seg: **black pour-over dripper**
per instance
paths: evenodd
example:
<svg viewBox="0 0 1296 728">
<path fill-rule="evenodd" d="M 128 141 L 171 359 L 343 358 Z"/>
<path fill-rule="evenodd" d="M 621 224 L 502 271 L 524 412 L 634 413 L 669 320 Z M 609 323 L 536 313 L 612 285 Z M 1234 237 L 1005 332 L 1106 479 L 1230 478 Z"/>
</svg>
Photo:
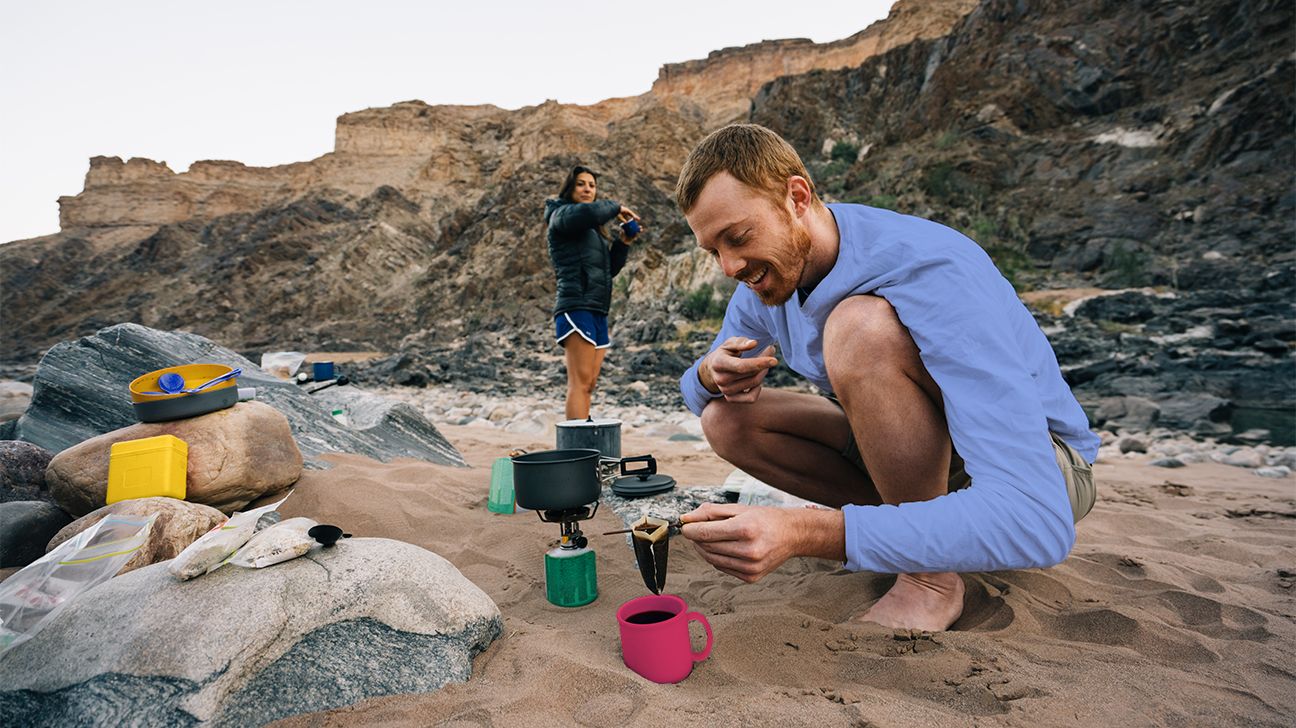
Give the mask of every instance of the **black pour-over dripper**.
<svg viewBox="0 0 1296 728">
<path fill-rule="evenodd" d="M 352 534 L 344 533 L 340 527 L 328 524 L 319 524 L 309 529 L 307 535 L 315 540 L 326 548 L 334 546 L 337 541 L 341 538 L 350 538 Z"/>
<path fill-rule="evenodd" d="M 680 533 L 681 525 L 679 519 L 667 520 L 644 515 L 628 529 L 604 533 L 604 535 L 629 533 L 636 558 L 645 585 L 655 594 L 661 594 L 666 580 L 669 545 L 669 537 Z"/>
</svg>

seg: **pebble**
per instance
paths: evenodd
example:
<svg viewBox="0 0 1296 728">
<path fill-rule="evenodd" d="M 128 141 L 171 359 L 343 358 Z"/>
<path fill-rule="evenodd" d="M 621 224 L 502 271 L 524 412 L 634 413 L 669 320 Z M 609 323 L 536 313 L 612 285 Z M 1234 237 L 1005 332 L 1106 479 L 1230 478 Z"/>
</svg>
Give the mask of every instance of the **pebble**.
<svg viewBox="0 0 1296 728">
<path fill-rule="evenodd" d="M 1146 441 L 1141 438 L 1130 436 L 1122 438 L 1119 442 L 1119 449 L 1122 454 L 1131 452 L 1142 453 L 1146 453 L 1148 449 Z"/>
<path fill-rule="evenodd" d="M 1162 458 L 1151 461 L 1149 465 L 1158 467 L 1169 468 L 1180 468 L 1185 466 L 1185 463 L 1179 459 L 1172 457 Z"/>
<path fill-rule="evenodd" d="M 1262 467 L 1264 464 L 1262 456 L 1251 448 L 1240 448 L 1218 459 L 1218 462 L 1228 465 L 1237 467 L 1256 468 Z"/>
</svg>

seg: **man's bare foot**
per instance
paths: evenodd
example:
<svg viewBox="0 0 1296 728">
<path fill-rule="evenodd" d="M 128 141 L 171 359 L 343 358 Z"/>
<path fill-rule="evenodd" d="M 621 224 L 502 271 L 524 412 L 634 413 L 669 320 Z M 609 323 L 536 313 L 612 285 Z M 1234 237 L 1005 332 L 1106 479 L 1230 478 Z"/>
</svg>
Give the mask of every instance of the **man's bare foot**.
<svg viewBox="0 0 1296 728">
<path fill-rule="evenodd" d="M 877 623 L 888 627 L 906 629 L 918 629 L 932 632 L 945 630 L 957 620 L 962 613 L 965 588 L 961 578 L 956 572 L 939 573 L 900 574 L 892 588 L 857 620 Z"/>
</svg>

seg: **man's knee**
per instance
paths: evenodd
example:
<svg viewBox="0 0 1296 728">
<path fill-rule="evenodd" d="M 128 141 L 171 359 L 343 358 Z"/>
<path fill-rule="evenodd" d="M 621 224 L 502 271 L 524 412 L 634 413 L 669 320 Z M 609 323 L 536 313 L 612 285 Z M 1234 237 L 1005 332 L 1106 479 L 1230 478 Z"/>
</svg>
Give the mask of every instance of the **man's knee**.
<svg viewBox="0 0 1296 728">
<path fill-rule="evenodd" d="M 840 302 L 830 314 L 825 324 L 823 344 L 825 364 L 830 379 L 849 374 L 864 375 L 884 369 L 902 367 L 911 362 L 917 351 L 915 343 L 893 308 L 884 298 L 871 295 L 851 296 Z"/>
<path fill-rule="evenodd" d="M 714 451 L 722 457 L 730 450 L 730 446 L 742 438 L 742 430 L 745 420 L 732 410 L 743 405 L 734 405 L 721 397 L 710 401 L 704 409 L 701 416 L 701 423 L 704 435 Z"/>
</svg>

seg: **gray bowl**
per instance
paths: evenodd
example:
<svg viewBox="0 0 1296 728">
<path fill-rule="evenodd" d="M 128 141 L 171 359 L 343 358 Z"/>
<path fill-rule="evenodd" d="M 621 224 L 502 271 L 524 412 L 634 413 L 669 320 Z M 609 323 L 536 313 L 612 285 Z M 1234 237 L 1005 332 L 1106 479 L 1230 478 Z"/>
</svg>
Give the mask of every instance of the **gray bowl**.
<svg viewBox="0 0 1296 728">
<path fill-rule="evenodd" d="M 133 403 L 136 415 L 141 422 L 164 422 L 192 417 L 213 412 L 233 406 L 238 401 L 238 390 L 236 386 L 228 386 L 175 398 Z"/>
</svg>

